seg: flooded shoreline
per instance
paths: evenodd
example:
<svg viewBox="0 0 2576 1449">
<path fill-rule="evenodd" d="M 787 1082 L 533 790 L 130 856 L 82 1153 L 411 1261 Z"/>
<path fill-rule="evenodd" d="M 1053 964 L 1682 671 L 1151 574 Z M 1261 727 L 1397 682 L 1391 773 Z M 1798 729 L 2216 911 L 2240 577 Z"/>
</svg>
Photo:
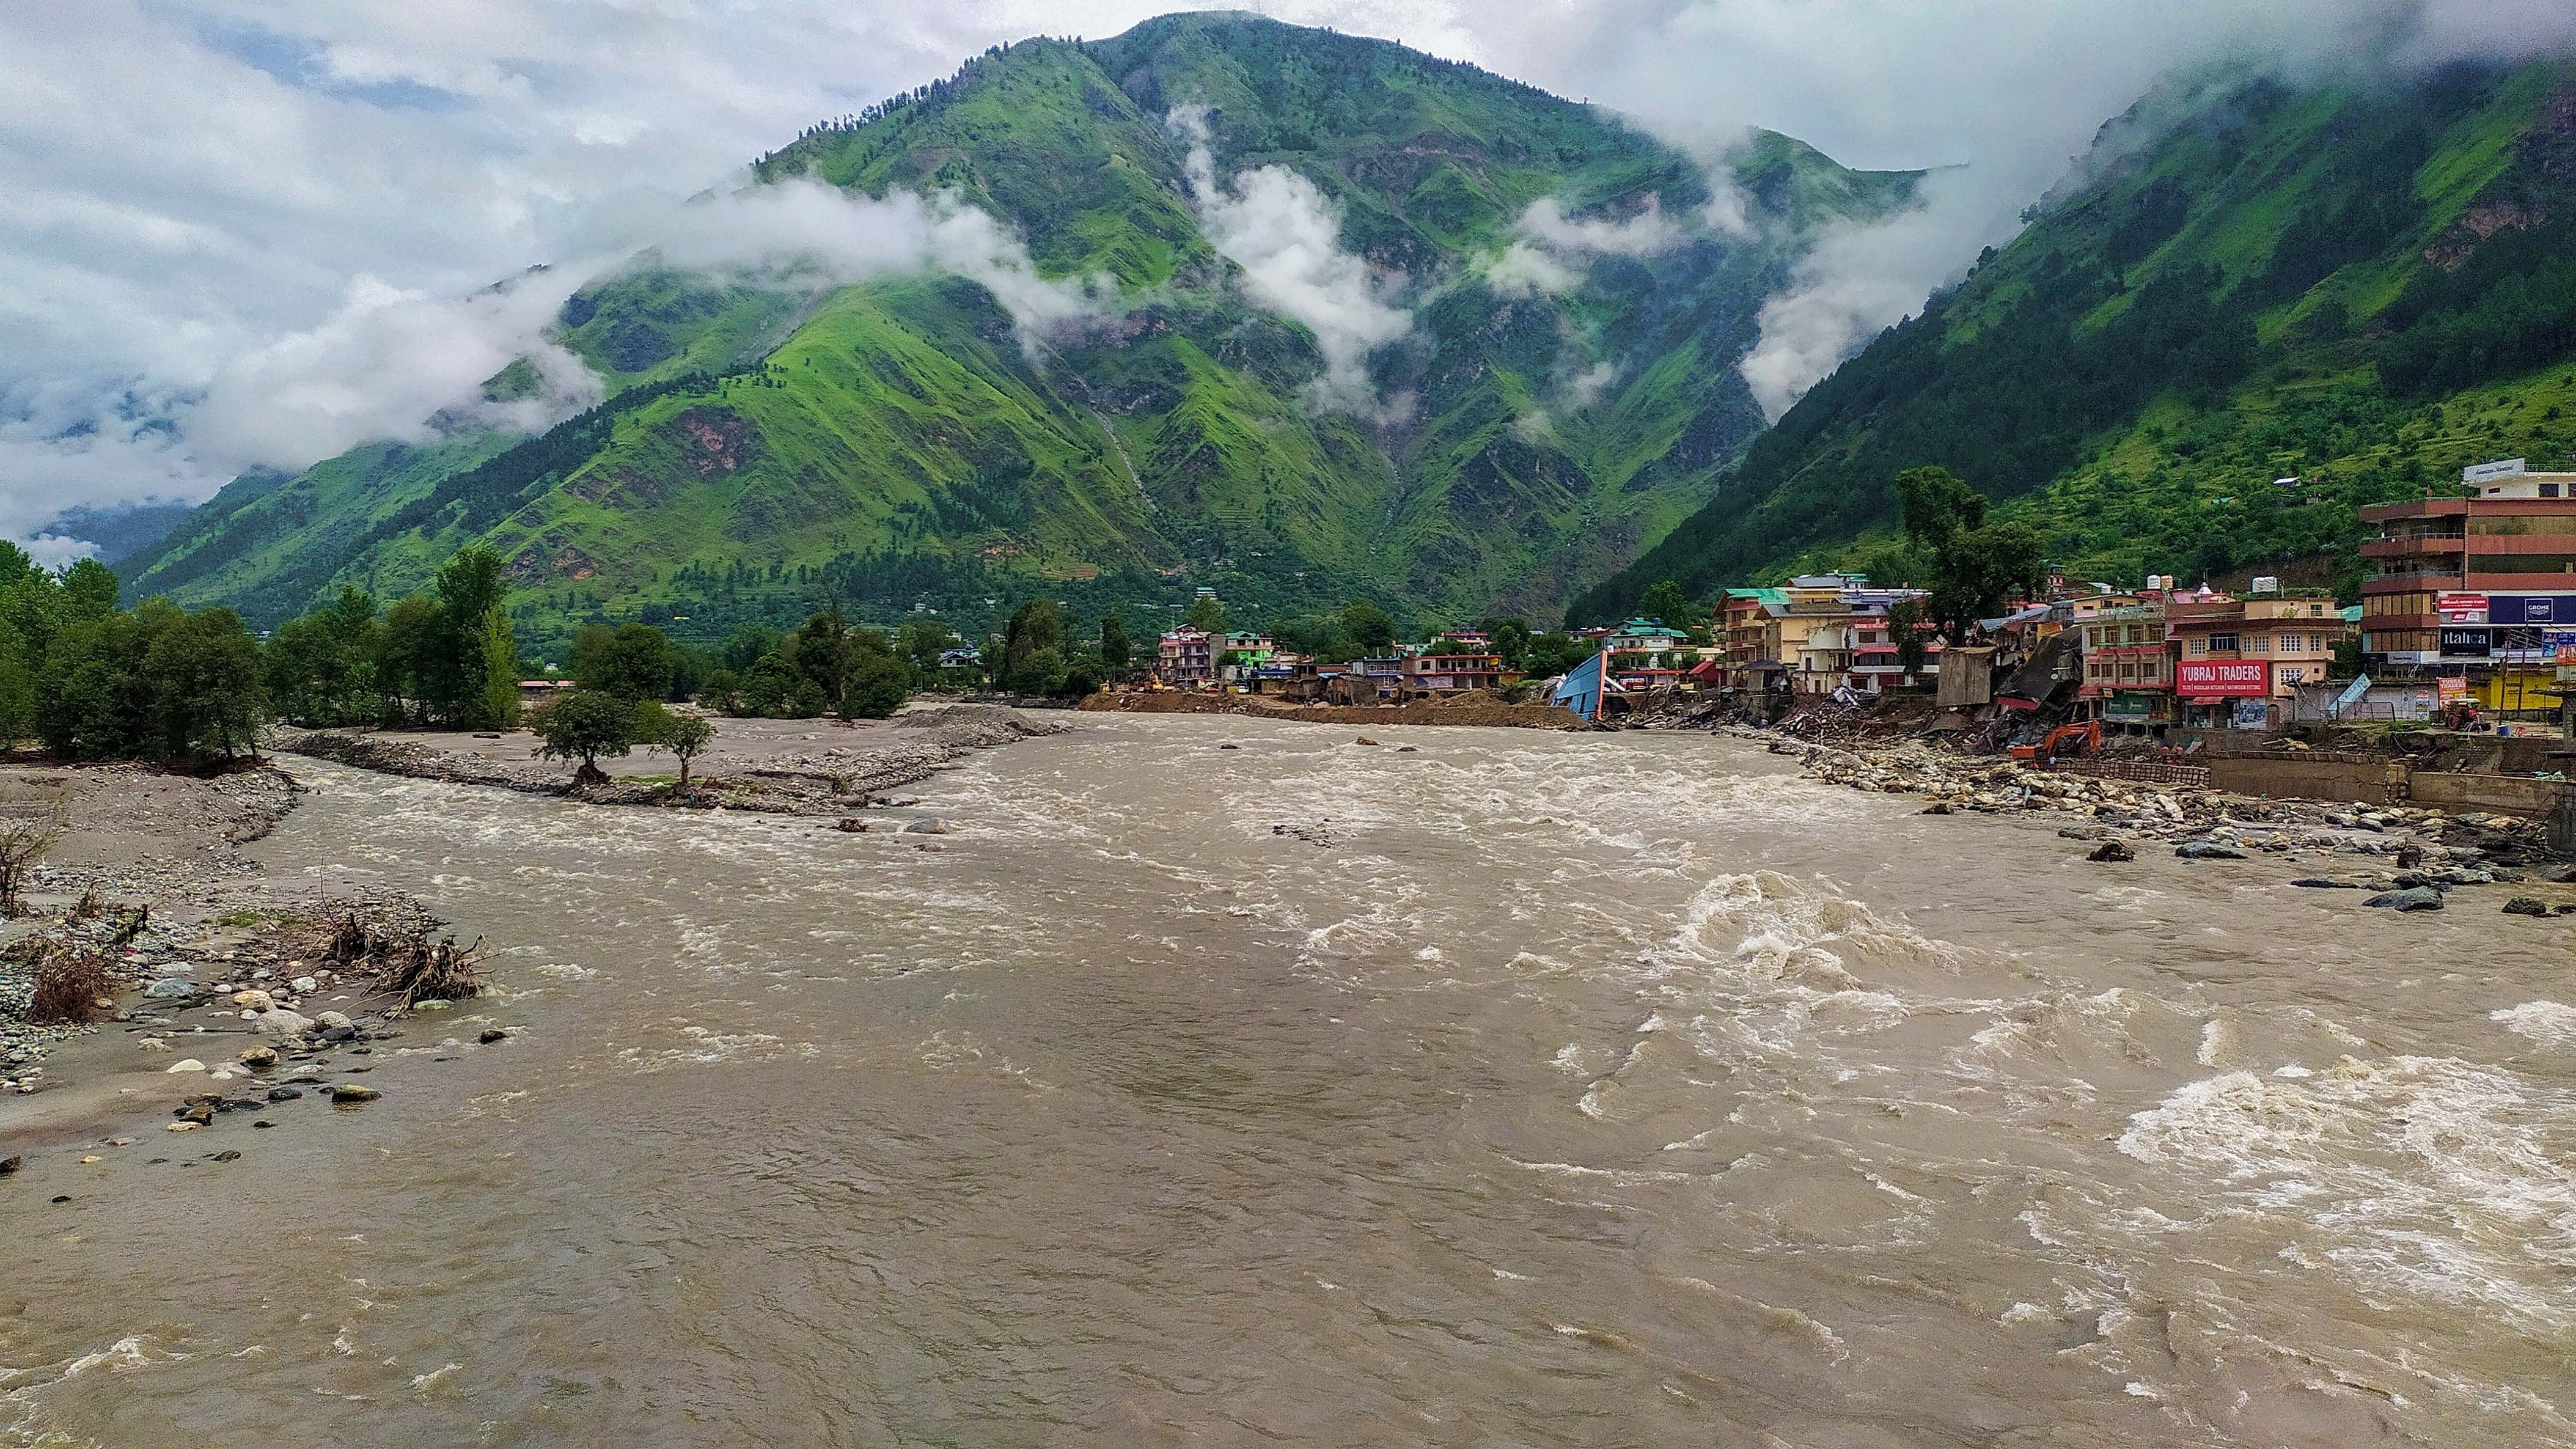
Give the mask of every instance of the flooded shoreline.
<svg viewBox="0 0 2576 1449">
<path fill-rule="evenodd" d="M 2576 988 L 2562 982 L 2569 926 L 2464 910 L 2407 918 L 2287 884 L 2297 867 L 2268 859 L 2091 863 L 2046 820 L 1919 815 L 1919 802 L 1810 782 L 1754 744 L 1711 736 L 1444 729 L 1371 750 L 1344 731 L 1240 718 L 1086 716 L 1078 732 L 981 754 L 922 788 L 950 829 L 936 849 L 795 817 L 618 810 L 329 768 L 257 858 L 312 883 L 409 889 L 493 950 L 486 965 L 521 1036 L 212 1170 L 118 1158 L 0 1191 L 0 1221 L 37 1246 L 0 1310 L 0 1424 L 102 1444 L 351 1438 L 413 1442 L 1080 1442 L 2098 1444 L 2552 1443 L 2568 1436 L 2576 1219 Z"/>
</svg>

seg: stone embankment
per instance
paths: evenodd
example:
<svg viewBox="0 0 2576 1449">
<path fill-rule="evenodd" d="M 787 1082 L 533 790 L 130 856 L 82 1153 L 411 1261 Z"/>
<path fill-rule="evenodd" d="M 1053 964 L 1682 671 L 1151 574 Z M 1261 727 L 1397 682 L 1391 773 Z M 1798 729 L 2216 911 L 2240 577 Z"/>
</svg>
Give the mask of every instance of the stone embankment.
<svg viewBox="0 0 2576 1449">
<path fill-rule="evenodd" d="M 2299 878 L 2295 886 L 2375 891 L 2366 903 L 2401 910 L 2441 909 L 2445 893 L 2457 887 L 2521 883 L 2546 854 L 2543 828 L 2535 821 L 2476 812 L 2455 814 L 2432 808 L 2349 806 L 2240 797 L 2203 789 L 2146 784 L 2029 769 L 2008 760 L 1950 754 L 1918 742 L 1861 750 L 1783 740 L 1746 730 L 1776 753 L 1797 756 L 1807 775 L 1862 791 L 1925 797 L 1929 814 L 2050 812 L 2078 818 L 2058 831 L 2069 839 L 2097 843 L 2089 858 L 2108 863 L 2131 859 L 2140 844 L 2165 844 L 2182 859 L 2348 858 L 2344 870 Z M 2550 908 L 2519 896 L 2504 908 L 2516 915 L 2550 914 Z M 2576 882 L 2576 868 L 2543 868 L 2540 878 L 2558 883 Z M 2576 914 L 2576 902 L 2555 909 Z"/>
<path fill-rule="evenodd" d="M 904 736 L 896 741 L 767 756 L 727 773 L 698 778 L 684 789 L 669 781 L 610 778 L 606 783 L 578 786 L 561 766 L 458 754 L 394 734 L 355 730 L 282 732 L 277 749 L 393 775 L 562 796 L 590 804 L 745 810 L 801 815 L 836 814 L 867 806 L 878 793 L 918 782 L 978 750 L 1066 731 L 1070 726 L 996 706 L 954 705 L 899 714 L 887 724 Z"/>
</svg>

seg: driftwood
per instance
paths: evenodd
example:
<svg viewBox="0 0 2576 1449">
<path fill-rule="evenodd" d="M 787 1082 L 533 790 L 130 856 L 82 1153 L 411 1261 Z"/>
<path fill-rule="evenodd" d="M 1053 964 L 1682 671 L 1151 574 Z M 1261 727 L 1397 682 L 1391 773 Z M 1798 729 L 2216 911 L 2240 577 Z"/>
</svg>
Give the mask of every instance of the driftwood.
<svg viewBox="0 0 2576 1449">
<path fill-rule="evenodd" d="M 475 963 L 482 941 L 467 946 L 442 934 L 427 920 L 412 916 L 400 918 L 352 906 L 324 922 L 320 954 L 340 972 L 369 979 L 374 990 L 392 996 L 405 1008 L 424 1000 L 462 1000 L 479 994 L 482 989 Z"/>
</svg>

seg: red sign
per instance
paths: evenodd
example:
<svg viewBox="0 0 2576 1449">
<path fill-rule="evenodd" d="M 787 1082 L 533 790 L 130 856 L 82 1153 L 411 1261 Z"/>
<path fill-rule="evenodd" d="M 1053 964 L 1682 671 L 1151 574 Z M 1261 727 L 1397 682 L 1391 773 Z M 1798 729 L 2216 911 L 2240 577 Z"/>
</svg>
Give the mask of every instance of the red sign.
<svg viewBox="0 0 2576 1449">
<path fill-rule="evenodd" d="M 2487 594 L 2468 592 L 2444 592 L 2436 595 L 2436 610 L 2444 623 L 2488 623 L 2490 600 Z"/>
<path fill-rule="evenodd" d="M 2178 693 L 2190 698 L 2261 697 L 2271 693 L 2268 661 L 2220 660 L 2182 661 L 2178 666 Z"/>
</svg>

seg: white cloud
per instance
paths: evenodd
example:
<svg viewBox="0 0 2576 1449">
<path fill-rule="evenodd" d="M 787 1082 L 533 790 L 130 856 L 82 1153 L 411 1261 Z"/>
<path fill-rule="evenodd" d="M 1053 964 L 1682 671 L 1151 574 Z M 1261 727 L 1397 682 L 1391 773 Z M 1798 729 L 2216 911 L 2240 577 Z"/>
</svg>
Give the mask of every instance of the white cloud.
<svg viewBox="0 0 2576 1449">
<path fill-rule="evenodd" d="M 1544 198 L 1528 206 L 1514 224 L 1518 238 L 1486 268 L 1487 282 L 1505 297 L 1561 293 L 1579 284 L 1592 259 L 1604 255 L 1649 256 L 1672 250 L 1686 239 L 1685 229 L 1662 211 L 1659 200 L 1650 194 L 1636 214 L 1621 218 L 1591 217 L 1569 218 L 1556 198 Z"/>
<path fill-rule="evenodd" d="M 942 7 L 862 0 L 85 0 L 81 5 L 0 5 L 0 479 L 0 529 L 20 533 L 68 504 L 206 495 L 226 476 L 169 431 L 220 376 L 245 377 L 411 319 L 453 342 L 456 299 L 544 260 L 571 265 L 604 197 L 695 194 L 808 124 L 942 75 L 987 45 L 1036 33 L 1106 36 L 1173 5 L 1145 0 L 958 0 Z M 1839 335 L 1860 341 L 1960 268 L 2056 179 L 2098 126 L 2169 69 L 2249 53 L 2298 67 L 2528 53 L 2576 45 L 2576 7 L 2559 0 L 2152 0 L 1554 0 L 1514 7 L 1455 0 L 1269 0 L 1277 18 L 1388 37 L 1634 114 L 1666 137 L 1724 137 L 1758 124 L 1799 136 L 1849 164 L 1893 168 L 1965 162 L 1964 199 L 1915 222 L 1924 251 L 1849 243 L 1802 281 L 1801 323 L 1766 356 L 1784 397 L 1833 357 L 1830 298 L 1845 297 Z M 1280 180 L 1227 194 L 1310 224 L 1324 200 Z M 1024 329 L 1082 306 L 1052 286 L 1014 292 Z M 998 291 L 1026 280 L 1007 248 L 968 248 Z M 415 301 L 349 313 L 360 277 Z M 1383 295 L 1344 314 L 1382 328 L 1401 310 Z M 273 433 L 244 417 L 228 435 L 282 454 Z M 366 411 L 312 394 L 308 406 L 324 423 Z M 1740 199 L 1721 190 L 1711 227 L 1746 220 Z M 1535 286 L 1552 256 L 1526 237 Z"/>
<path fill-rule="evenodd" d="M 1312 398 L 1321 407 L 1382 414 L 1368 371 L 1371 354 L 1408 336 L 1413 326 L 1412 312 L 1390 300 L 1401 291 L 1402 279 L 1383 275 L 1358 256 L 1339 248 L 1339 212 L 1310 180 L 1283 167 L 1267 166 L 1236 175 L 1229 186 L 1215 176 L 1204 109 L 1184 106 L 1173 111 L 1169 124 L 1193 141 L 1185 168 L 1203 231 L 1218 251 L 1241 268 L 1247 293 L 1260 305 L 1305 326 L 1314 334 L 1326 365 Z"/>
<path fill-rule="evenodd" d="M 477 420 L 521 429 L 540 427 L 599 400 L 600 386 L 580 360 L 543 337 L 579 277 L 550 269 L 463 298 L 439 298 L 363 275 L 353 281 L 342 306 L 317 327 L 290 334 L 226 360 L 186 417 L 186 443 L 199 464 L 227 472 L 258 466 L 293 471 L 362 443 L 380 440 L 426 442 L 434 435 L 431 416 L 454 408 Z M 480 400 L 481 385 L 523 354 L 537 361 L 545 386 L 533 397 L 497 405 Z"/>
</svg>

